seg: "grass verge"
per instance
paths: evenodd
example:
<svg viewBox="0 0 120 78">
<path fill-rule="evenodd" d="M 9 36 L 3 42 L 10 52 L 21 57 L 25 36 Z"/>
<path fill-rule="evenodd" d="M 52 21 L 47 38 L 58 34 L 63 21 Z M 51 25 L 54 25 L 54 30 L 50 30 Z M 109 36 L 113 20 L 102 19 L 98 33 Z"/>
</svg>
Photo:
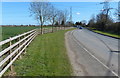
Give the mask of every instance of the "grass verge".
<svg viewBox="0 0 120 78">
<path fill-rule="evenodd" d="M 120 38 L 120 35 L 118 35 L 114 34 L 101 31 L 96 30 L 92 30 L 97 33 L 98 33 L 109 36 L 113 37 Z"/>
<path fill-rule="evenodd" d="M 72 70 L 67 54 L 64 41 L 65 41 L 64 38 L 64 33 L 70 30 L 62 30 L 54 33 L 50 33 L 42 35 L 37 36 L 34 41 L 33 41 L 27 49 L 27 53 L 22 57 L 23 58 L 18 60 L 14 63 L 14 67 L 16 74 L 16 76 L 71 76 L 72 72 Z"/>
</svg>

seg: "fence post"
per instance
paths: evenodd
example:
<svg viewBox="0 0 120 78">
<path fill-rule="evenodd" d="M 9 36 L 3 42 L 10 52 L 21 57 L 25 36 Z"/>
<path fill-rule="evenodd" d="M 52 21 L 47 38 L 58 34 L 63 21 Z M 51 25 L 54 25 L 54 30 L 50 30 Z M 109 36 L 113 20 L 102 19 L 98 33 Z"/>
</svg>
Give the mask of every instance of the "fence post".
<svg viewBox="0 0 120 78">
<path fill-rule="evenodd" d="M 54 32 L 53 29 L 54 30 L 52 25 L 52 33 Z"/>
<path fill-rule="evenodd" d="M 39 35 L 41 35 L 41 28 L 39 28 L 38 31 L 39 31 Z"/>
<path fill-rule="evenodd" d="M 12 44 L 12 41 L 10 36 L 9 40 L 10 38 L 9 46 L 13 45 Z M 10 66 L 10 71 L 13 71 L 13 65 Z M 10 49 L 9 54 L 9 56 L 12 52 L 12 49 Z M 9 63 L 12 61 L 12 57 L 9 59 Z"/>
<path fill-rule="evenodd" d="M 21 59 L 21 55 L 17 58 L 20 59 Z M 20 44 L 19 42 L 18 47 L 20 47 L 21 43 Z M 21 50 L 18 50 L 18 54 L 20 51 Z M 18 39 L 20 42 L 20 37 Z"/>
<path fill-rule="evenodd" d="M 58 31 L 58 26 L 56 26 L 56 30 Z"/>
<path fill-rule="evenodd" d="M 39 32 L 39 29 L 36 29 L 36 33 L 38 36 Z"/>
<path fill-rule="evenodd" d="M 37 28 L 37 32 L 39 36 L 41 33 L 41 32 L 40 28 Z"/>
<path fill-rule="evenodd" d="M 50 33 L 50 28 L 48 28 L 48 33 Z"/>
<path fill-rule="evenodd" d="M 44 34 L 44 27 L 41 29 L 43 29 L 42 34 Z"/>
<path fill-rule="evenodd" d="M 26 47 L 25 49 L 23 54 L 26 54 Z M 25 38 L 24 42 L 27 40 Z M 26 37 L 24 34 L 24 38 Z"/>
</svg>

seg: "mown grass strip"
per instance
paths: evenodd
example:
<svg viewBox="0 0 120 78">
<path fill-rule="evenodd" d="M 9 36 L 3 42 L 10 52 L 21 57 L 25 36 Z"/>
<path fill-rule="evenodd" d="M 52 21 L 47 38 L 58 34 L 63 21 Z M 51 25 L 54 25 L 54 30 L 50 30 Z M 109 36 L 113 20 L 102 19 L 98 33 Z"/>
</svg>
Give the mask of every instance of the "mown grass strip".
<svg viewBox="0 0 120 78">
<path fill-rule="evenodd" d="M 18 60 L 14 63 L 14 67 L 17 74 L 15 75 L 20 76 L 70 76 L 72 73 L 72 69 L 69 61 L 68 58 L 65 46 L 64 39 L 64 33 L 69 30 L 63 30 L 53 33 L 46 34 L 37 36 L 35 39 L 30 45 L 27 49 L 27 53 L 21 58 L 23 59 Z"/>
<path fill-rule="evenodd" d="M 120 35 L 118 35 L 114 34 L 101 31 L 96 30 L 92 30 L 97 33 L 98 33 L 109 36 L 113 37 L 120 38 Z"/>
</svg>

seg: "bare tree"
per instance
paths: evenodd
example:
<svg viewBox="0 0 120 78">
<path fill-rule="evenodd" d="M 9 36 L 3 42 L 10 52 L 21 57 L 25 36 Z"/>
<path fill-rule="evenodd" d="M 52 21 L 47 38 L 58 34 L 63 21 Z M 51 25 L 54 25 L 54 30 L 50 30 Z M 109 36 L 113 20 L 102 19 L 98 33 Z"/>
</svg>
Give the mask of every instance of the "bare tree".
<svg viewBox="0 0 120 78">
<path fill-rule="evenodd" d="M 55 9 L 53 5 L 51 8 L 50 16 L 49 19 L 52 24 L 52 33 L 53 31 L 53 26 L 54 26 L 57 19 L 58 11 L 56 8 Z"/>
<path fill-rule="evenodd" d="M 96 20 L 94 15 L 92 15 L 92 17 L 89 21 L 88 25 L 91 27 L 95 27 Z"/>
<path fill-rule="evenodd" d="M 67 10 L 66 10 L 62 13 L 64 14 L 63 16 L 64 26 L 68 20 L 69 14 Z"/>
<path fill-rule="evenodd" d="M 55 23 L 56 18 L 58 14 L 57 8 L 56 10 L 52 5 L 51 10 L 52 10 L 50 15 L 51 17 L 50 16 L 50 21 L 52 24 L 53 26 Z"/>
<path fill-rule="evenodd" d="M 66 22 L 67 22 L 69 14 L 67 10 L 63 11 L 59 10 L 58 13 L 57 17 L 57 21 L 59 24 L 59 25 L 63 24 L 64 26 Z"/>
<path fill-rule="evenodd" d="M 118 22 L 120 22 L 120 0 L 118 3 Z"/>
<path fill-rule="evenodd" d="M 58 11 L 57 20 L 58 24 L 61 25 L 64 15 L 62 11 L 60 10 Z"/>
<path fill-rule="evenodd" d="M 41 26 L 41 35 L 43 32 L 43 30 L 42 30 L 44 23 L 48 21 L 49 17 L 51 4 L 48 2 L 32 2 L 30 5 L 30 10 L 33 16 L 34 14 L 35 17 L 39 22 Z"/>
<path fill-rule="evenodd" d="M 85 20 L 81 20 L 83 21 L 79 21 L 81 22 L 83 26 L 86 26 L 87 21 Z"/>
</svg>

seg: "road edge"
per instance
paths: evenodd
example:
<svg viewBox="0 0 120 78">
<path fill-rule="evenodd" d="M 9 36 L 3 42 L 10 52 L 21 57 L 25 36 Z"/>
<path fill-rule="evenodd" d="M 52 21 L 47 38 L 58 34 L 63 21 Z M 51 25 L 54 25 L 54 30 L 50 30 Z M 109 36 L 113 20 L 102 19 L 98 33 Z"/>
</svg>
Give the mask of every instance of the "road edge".
<svg viewBox="0 0 120 78">
<path fill-rule="evenodd" d="M 86 28 L 87 29 L 95 33 L 105 36 L 117 39 L 120 39 L 120 38 L 107 35 L 100 33 L 94 31 L 90 29 Z"/>
<path fill-rule="evenodd" d="M 76 56 L 72 50 L 70 48 L 68 41 L 68 36 L 71 31 L 69 31 L 65 33 L 65 44 L 67 52 L 68 57 L 70 61 L 70 63 L 72 67 L 73 72 L 72 76 L 84 76 L 84 74 L 82 70 L 81 69 L 74 60 L 75 60 Z"/>
</svg>

